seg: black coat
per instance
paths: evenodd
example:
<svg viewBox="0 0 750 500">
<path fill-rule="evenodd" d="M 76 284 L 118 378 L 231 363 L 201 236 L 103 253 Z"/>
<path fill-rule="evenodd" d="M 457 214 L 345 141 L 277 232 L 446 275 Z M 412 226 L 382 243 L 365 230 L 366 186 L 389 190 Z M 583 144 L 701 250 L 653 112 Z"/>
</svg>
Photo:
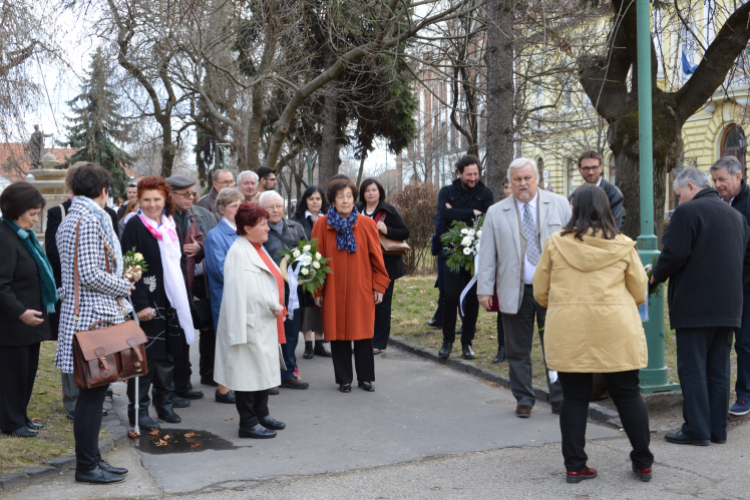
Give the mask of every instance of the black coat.
<svg viewBox="0 0 750 500">
<path fill-rule="evenodd" d="M 373 213 L 373 219 L 380 212 L 384 213 L 381 218 L 387 229 L 386 237 L 393 240 L 406 241 L 409 237 L 411 232 L 394 206 L 381 200 Z M 406 269 L 401 256 L 383 255 L 384 263 L 389 277 L 392 282 L 406 275 Z M 357 207 L 360 213 L 364 215 L 365 203 L 358 203 Z"/>
<path fill-rule="evenodd" d="M 602 178 L 600 187 L 604 190 L 608 197 L 611 210 L 615 219 L 618 229 L 622 229 L 625 219 L 626 214 L 624 206 L 624 195 L 616 186 L 608 182 L 606 179 Z"/>
<path fill-rule="evenodd" d="M 309 217 L 305 217 L 303 213 L 295 212 L 293 216 L 289 219 L 298 223 L 303 227 L 305 234 L 307 240 L 310 240 L 312 236 L 312 229 L 314 225 L 314 221 Z M 325 215 L 322 211 L 319 213 L 319 217 Z"/>
<path fill-rule="evenodd" d="M 750 187 L 747 186 L 746 181 L 742 179 L 740 192 L 734 198 L 732 201 L 731 206 L 742 214 L 749 226 L 750 224 Z M 744 290 L 744 294 L 750 294 L 750 279 L 745 283 Z"/>
<path fill-rule="evenodd" d="M 466 189 L 461 185 L 461 180 L 457 178 L 452 183 L 441 188 L 438 195 L 438 201 L 437 208 L 438 212 L 445 224 L 445 231 L 449 230 L 453 221 L 463 221 L 472 227 L 475 216 L 474 209 L 486 214 L 490 206 L 494 205 L 494 197 L 492 191 L 480 181 L 471 189 Z M 450 204 L 452 208 L 447 208 L 445 204 Z"/>
<path fill-rule="evenodd" d="M 62 221 L 62 210 L 60 205 L 49 208 L 47 215 L 47 223 L 45 231 L 45 236 L 44 249 L 52 269 L 56 285 L 58 288 L 62 286 L 61 273 L 61 265 L 59 253 L 56 241 L 56 237 L 57 231 Z M 59 326 L 60 306 L 60 302 L 58 301 L 55 312 L 49 315 L 52 340 L 57 340 Z M 119 239 L 117 216 L 115 211 L 106 205 L 105 211 L 110 215 L 115 233 Z M 64 208 L 67 216 L 73 200 L 69 199 L 61 204 Z"/>
<path fill-rule="evenodd" d="M 124 253 L 133 249 L 141 253 L 148 266 L 148 270 L 136 284 L 131 296 L 132 303 L 136 312 L 149 308 L 157 310 L 154 319 L 142 322 L 141 327 L 148 338 L 147 349 L 147 356 L 151 359 L 163 359 L 167 353 L 175 354 L 181 352 L 181 330 L 176 315 L 168 314 L 171 308 L 164 284 L 164 272 L 157 240 L 144 225 L 139 217 L 133 217 L 127 223 L 121 238 L 121 245 Z"/>
<path fill-rule="evenodd" d="M 0 346 L 22 346 L 35 344 L 50 339 L 50 325 L 45 307 L 43 306 L 39 271 L 35 261 L 31 255 L 22 244 L 20 238 L 5 222 L 0 221 L 0 240 L 4 242 L 0 247 L 0 323 L 2 327 L 0 331 Z M 43 323 L 36 326 L 29 326 L 22 322 L 19 318 L 28 308 L 42 312 Z"/>
<path fill-rule="evenodd" d="M 694 199 L 677 207 L 662 238 L 663 250 L 653 269 L 653 276 L 658 283 L 669 279 L 668 301 L 671 326 L 676 329 L 722 327 L 740 327 L 743 305 L 743 286 L 750 275 L 750 261 L 748 257 L 748 243 L 750 239 L 750 228 L 744 218 L 721 199 L 714 188 L 706 188 L 699 192 Z"/>
</svg>

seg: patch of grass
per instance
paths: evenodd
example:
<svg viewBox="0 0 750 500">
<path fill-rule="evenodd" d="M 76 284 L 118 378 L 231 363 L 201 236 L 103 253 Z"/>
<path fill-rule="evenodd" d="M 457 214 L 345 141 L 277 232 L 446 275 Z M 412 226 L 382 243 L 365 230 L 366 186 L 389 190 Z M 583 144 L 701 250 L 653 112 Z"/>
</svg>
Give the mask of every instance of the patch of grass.
<svg viewBox="0 0 750 500">
<path fill-rule="evenodd" d="M 40 464 L 45 461 L 65 455 L 74 450 L 73 423 L 67 419 L 62 402 L 61 377 L 60 372 L 54 365 L 56 342 L 43 342 L 41 345 L 39 366 L 31 400 L 28 409 L 28 416 L 33 419 L 39 418 L 44 427 L 35 438 L 17 438 L 6 436 L 0 437 L 0 474 L 14 473 L 24 468 Z"/>
<path fill-rule="evenodd" d="M 396 281 L 393 300 L 392 315 L 392 334 L 411 342 L 438 350 L 442 343 L 442 331 L 428 326 L 427 321 L 431 320 L 437 307 L 438 291 L 434 286 L 436 279 L 435 275 L 429 276 L 405 277 Z M 480 307 L 475 338 L 472 346 L 478 356 L 472 363 L 508 376 L 508 361 L 495 365 L 491 363 L 497 352 L 497 313 L 488 313 Z M 669 371 L 670 380 L 678 381 L 676 357 L 676 336 L 669 324 L 668 312 L 665 303 L 665 363 Z M 532 348 L 533 382 L 541 386 L 546 386 L 546 378 L 542 362 L 543 358 L 541 344 L 536 330 Z M 736 380 L 736 353 L 732 349 L 731 360 L 731 396 L 733 402 L 734 394 L 734 384 Z M 460 335 L 457 336 L 451 357 L 461 357 Z M 460 319 L 456 327 L 460 327 Z"/>
</svg>

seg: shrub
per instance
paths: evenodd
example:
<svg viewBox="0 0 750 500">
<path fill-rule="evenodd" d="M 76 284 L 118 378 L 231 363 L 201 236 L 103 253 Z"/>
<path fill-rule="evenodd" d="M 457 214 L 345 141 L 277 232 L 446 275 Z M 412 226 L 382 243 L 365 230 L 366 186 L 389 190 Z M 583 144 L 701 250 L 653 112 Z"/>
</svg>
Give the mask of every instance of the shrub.
<svg viewBox="0 0 750 500">
<path fill-rule="evenodd" d="M 438 187 L 431 183 L 421 183 L 419 184 L 408 184 L 396 193 L 390 196 L 388 201 L 397 207 L 406 225 L 410 231 L 410 237 L 408 242 L 412 250 L 405 256 L 404 260 L 408 274 L 436 272 L 436 260 L 430 253 L 432 236 L 434 232 L 434 216 L 437 210 Z"/>
</svg>

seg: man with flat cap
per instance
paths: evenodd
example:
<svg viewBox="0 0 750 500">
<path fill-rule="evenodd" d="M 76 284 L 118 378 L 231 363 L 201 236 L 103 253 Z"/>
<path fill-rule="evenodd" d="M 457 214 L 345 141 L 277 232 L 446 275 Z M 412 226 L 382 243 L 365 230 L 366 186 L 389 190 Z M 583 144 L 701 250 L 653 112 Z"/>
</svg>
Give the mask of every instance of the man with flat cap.
<svg viewBox="0 0 750 500">
<path fill-rule="evenodd" d="M 197 180 L 187 175 L 174 175 L 164 180 L 171 186 L 176 228 L 183 250 L 183 258 L 181 264 L 187 287 L 190 294 L 195 327 L 200 330 L 199 342 L 200 356 L 199 370 L 202 383 L 213 385 L 213 370 L 215 346 L 215 334 L 211 317 L 206 278 L 203 267 L 204 250 L 203 243 L 206 234 L 217 225 L 216 218 L 209 210 L 193 204 L 195 197 L 194 186 Z M 190 379 L 189 347 L 185 345 L 184 356 L 175 357 L 175 392 L 179 398 L 190 400 L 203 398 L 203 391 L 192 390 Z M 230 393 L 221 397 L 229 399 L 234 395 Z"/>
</svg>

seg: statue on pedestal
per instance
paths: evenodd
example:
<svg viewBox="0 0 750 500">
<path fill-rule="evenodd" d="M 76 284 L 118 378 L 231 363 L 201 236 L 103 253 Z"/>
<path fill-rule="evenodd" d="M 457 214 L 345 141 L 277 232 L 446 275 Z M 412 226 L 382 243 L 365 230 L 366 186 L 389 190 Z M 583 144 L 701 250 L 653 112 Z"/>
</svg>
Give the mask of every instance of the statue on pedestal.
<svg viewBox="0 0 750 500">
<path fill-rule="evenodd" d="M 33 168 L 42 168 L 42 164 L 41 162 L 44 152 L 44 137 L 50 137 L 54 134 L 43 134 L 43 132 L 39 130 L 39 125 L 34 125 L 35 132 L 31 134 L 31 138 L 28 143 L 30 155 L 31 164 Z"/>
</svg>

